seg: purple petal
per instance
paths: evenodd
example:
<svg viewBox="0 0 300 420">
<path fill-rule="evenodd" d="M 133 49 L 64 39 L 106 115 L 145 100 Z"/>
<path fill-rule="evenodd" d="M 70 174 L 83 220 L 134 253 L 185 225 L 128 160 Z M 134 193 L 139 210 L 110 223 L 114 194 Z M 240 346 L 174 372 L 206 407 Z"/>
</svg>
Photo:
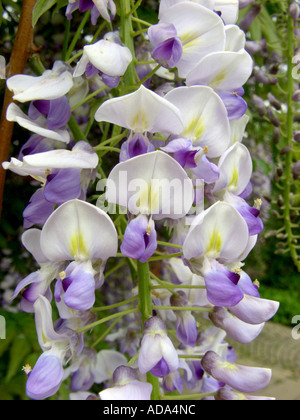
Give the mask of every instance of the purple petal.
<svg viewBox="0 0 300 420">
<path fill-rule="evenodd" d="M 94 6 L 94 2 L 91 0 L 79 0 L 79 10 L 80 12 L 84 12 L 93 8 Z"/>
<path fill-rule="evenodd" d="M 229 120 L 237 119 L 241 118 L 246 112 L 248 107 L 247 103 L 241 96 L 237 95 L 239 94 L 222 92 L 219 94 L 226 107 L 228 115 Z"/>
<path fill-rule="evenodd" d="M 192 314 L 188 312 L 182 311 L 186 313 L 184 313 L 177 317 L 176 326 L 176 333 L 178 340 L 185 345 L 190 347 L 194 347 L 196 343 L 198 332 L 196 321 Z"/>
<path fill-rule="evenodd" d="M 59 390 L 61 383 L 63 379 L 63 369 L 61 360 L 58 357 L 44 353 L 39 358 L 34 368 L 30 373 L 26 385 L 26 392 L 28 397 L 35 400 L 42 400 L 47 398 L 55 394 Z"/>
<path fill-rule="evenodd" d="M 49 139 L 45 139 L 45 138 L 38 135 L 32 135 L 29 139 L 23 146 L 20 151 L 18 158 L 18 160 L 22 160 L 24 156 L 30 155 L 31 154 L 40 153 L 52 150 L 51 143 Z"/>
<path fill-rule="evenodd" d="M 170 371 L 169 367 L 166 361 L 165 361 L 163 357 L 150 371 L 153 376 L 161 378 L 169 375 Z"/>
<path fill-rule="evenodd" d="M 173 24 L 165 23 L 160 23 L 156 25 L 153 25 L 149 28 L 148 33 L 150 41 L 154 46 L 156 46 L 169 39 L 177 36 L 177 31 L 174 25 Z"/>
<path fill-rule="evenodd" d="M 50 101 L 48 100 L 36 100 L 32 102 L 31 101 L 28 111 L 28 115 L 31 119 L 35 120 L 36 119 L 41 115 L 39 114 L 47 115 L 49 111 L 50 103 Z"/>
<path fill-rule="evenodd" d="M 157 248 L 157 234 L 155 230 L 155 226 L 153 221 L 148 221 L 147 216 L 140 216 L 130 222 L 126 229 L 124 236 L 123 242 L 121 246 L 121 251 L 123 255 L 132 258 L 145 262 L 152 256 Z"/>
<path fill-rule="evenodd" d="M 183 47 L 180 38 L 176 37 L 172 38 L 166 40 L 158 45 L 154 50 L 152 54 L 153 58 L 163 66 L 171 68 L 175 67 L 181 58 L 183 50 Z"/>
<path fill-rule="evenodd" d="M 23 213 L 24 221 L 24 228 L 28 228 L 35 224 L 44 224 L 48 218 L 54 210 L 54 205 L 45 200 L 42 187 L 36 191 L 31 198 L 29 203 Z"/>
<path fill-rule="evenodd" d="M 87 65 L 85 72 L 85 74 L 88 79 L 93 77 L 99 73 L 99 70 L 89 62 Z"/>
<path fill-rule="evenodd" d="M 218 167 L 207 159 L 208 158 L 204 155 L 197 164 L 196 168 L 192 169 L 192 172 L 200 179 L 204 179 L 205 183 L 210 184 L 214 183 L 219 179 L 220 173 Z"/>
<path fill-rule="evenodd" d="M 50 101 L 50 105 L 49 112 L 47 118 L 47 125 L 48 129 L 53 130 L 58 129 L 65 126 L 68 122 L 70 118 L 71 114 L 71 109 L 68 100 L 64 95 L 63 97 L 53 100 Z"/>
<path fill-rule="evenodd" d="M 206 273 L 204 277 L 207 291 L 207 295 L 208 299 L 213 305 L 223 307 L 229 307 L 237 305 L 243 298 L 243 293 L 239 287 L 224 273 L 217 270 L 215 270 L 208 273 Z"/>
<path fill-rule="evenodd" d="M 47 177 L 47 182 L 44 188 L 44 196 L 47 201 L 51 203 L 62 204 L 70 200 L 75 199 L 80 197 L 81 191 L 81 174 L 80 169 L 74 168 L 69 169 L 63 169 L 59 170 L 56 174 L 52 174 Z"/>
<path fill-rule="evenodd" d="M 118 86 L 120 82 L 120 77 L 118 76 L 112 76 L 102 73 L 101 75 L 103 83 L 110 88 L 114 88 Z"/>
<path fill-rule="evenodd" d="M 259 298 L 260 296 L 258 289 L 258 285 L 257 287 L 252 281 L 249 275 L 243 271 L 241 274 L 239 282 L 239 286 L 243 293 L 251 296 Z"/>
<path fill-rule="evenodd" d="M 208 351 L 205 355 L 201 363 L 206 372 L 217 380 L 225 383 L 237 391 L 248 393 L 253 393 L 259 391 L 267 386 L 270 382 L 273 373 L 268 369 L 243 366 L 229 363 L 223 359 L 213 351 Z"/>
<path fill-rule="evenodd" d="M 64 297 L 64 301 L 66 305 L 70 308 L 81 311 L 89 310 L 93 307 L 95 300 L 95 282 L 93 274 L 84 270 L 83 268 L 77 266 L 69 277 L 63 281 L 63 285 L 66 286 L 66 291 Z"/>
<path fill-rule="evenodd" d="M 242 215 L 248 226 L 250 236 L 258 235 L 259 234 L 263 231 L 264 227 L 262 220 L 258 217 L 260 213 L 260 211 L 256 209 L 249 206 L 245 203 L 244 205 L 237 207 L 237 209 L 241 215 Z"/>
</svg>

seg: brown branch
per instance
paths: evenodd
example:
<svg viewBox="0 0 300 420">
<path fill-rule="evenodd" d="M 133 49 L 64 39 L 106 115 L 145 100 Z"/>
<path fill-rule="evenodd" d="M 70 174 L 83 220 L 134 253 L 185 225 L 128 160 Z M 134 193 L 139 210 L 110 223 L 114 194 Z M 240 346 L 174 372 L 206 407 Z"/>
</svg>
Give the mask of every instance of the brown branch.
<svg viewBox="0 0 300 420">
<path fill-rule="evenodd" d="M 9 65 L 7 67 L 7 77 L 22 73 L 29 56 L 32 52 L 33 40 L 32 15 L 32 11 L 37 0 L 24 0 L 22 8 L 17 32 L 10 59 Z M 6 88 L 0 124 L 0 216 L 1 216 L 5 178 L 5 171 L 2 167 L 1 163 L 8 160 L 9 152 L 13 130 L 13 122 L 6 121 L 6 112 L 9 105 L 13 100 L 12 98 L 13 94 Z"/>
</svg>

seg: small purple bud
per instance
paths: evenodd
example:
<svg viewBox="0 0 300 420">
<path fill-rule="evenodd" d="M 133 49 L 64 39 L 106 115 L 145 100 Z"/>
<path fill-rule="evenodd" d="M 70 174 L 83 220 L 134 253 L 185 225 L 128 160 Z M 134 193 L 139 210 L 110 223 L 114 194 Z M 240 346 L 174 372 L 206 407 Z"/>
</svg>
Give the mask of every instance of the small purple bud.
<svg viewBox="0 0 300 420">
<path fill-rule="evenodd" d="M 296 23 L 299 17 L 300 9 L 299 10 L 299 5 L 294 1 L 290 4 L 289 9 L 289 11 L 290 15 L 294 21 Z"/>
<path fill-rule="evenodd" d="M 292 97 L 293 101 L 298 102 L 300 102 L 300 90 L 296 90 L 293 95 Z"/>
<path fill-rule="evenodd" d="M 279 127 L 280 126 L 280 122 L 279 118 L 275 115 L 271 108 L 269 108 L 268 111 L 268 117 L 270 121 L 275 127 Z"/>
<path fill-rule="evenodd" d="M 300 143 L 300 131 L 296 131 L 294 134 L 294 140 L 298 143 Z"/>
<path fill-rule="evenodd" d="M 240 0 L 239 3 L 239 8 L 241 9 L 245 8 L 249 6 L 257 0 Z"/>
<path fill-rule="evenodd" d="M 281 109 L 281 104 L 277 98 L 271 93 L 268 93 L 268 99 L 270 103 L 276 110 L 280 111 Z"/>
<path fill-rule="evenodd" d="M 277 144 L 275 145 L 279 144 L 280 138 L 280 128 L 278 127 L 274 127 L 273 136 L 273 140 L 274 144 Z"/>
<path fill-rule="evenodd" d="M 266 111 L 265 103 L 264 102 L 262 98 L 257 95 L 253 95 L 252 100 L 253 103 L 256 107 L 259 113 L 260 118 L 261 117 L 265 115 Z"/>
</svg>

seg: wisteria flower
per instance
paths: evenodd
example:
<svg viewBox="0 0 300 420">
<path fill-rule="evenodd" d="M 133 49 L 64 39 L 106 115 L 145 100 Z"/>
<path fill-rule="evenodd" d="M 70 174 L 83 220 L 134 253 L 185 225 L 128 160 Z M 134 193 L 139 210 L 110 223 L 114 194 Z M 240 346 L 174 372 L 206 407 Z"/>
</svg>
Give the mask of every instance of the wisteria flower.
<svg viewBox="0 0 300 420">
<path fill-rule="evenodd" d="M 142 85 L 138 90 L 130 94 L 105 101 L 96 112 L 95 117 L 96 121 L 104 121 L 112 123 L 128 129 L 130 133 L 127 141 L 123 143 L 120 156 L 120 161 L 123 161 L 154 150 L 150 148 L 149 135 L 159 132 L 168 135 L 178 135 L 183 129 L 183 125 L 180 112 L 175 106 L 168 101 L 157 94 L 146 88 Z"/>
<path fill-rule="evenodd" d="M 73 75 L 75 78 L 85 74 L 89 77 L 94 76 L 99 73 L 102 75 L 102 81 L 110 87 L 114 87 L 118 85 L 120 76 L 123 76 L 133 57 L 131 52 L 128 47 L 123 46 L 117 33 L 107 33 L 103 39 L 93 44 L 84 46 L 83 54 L 74 71 Z"/>
<path fill-rule="evenodd" d="M 216 51 L 223 50 L 225 43 L 225 34 L 224 25 L 221 19 L 214 13 L 208 9 L 200 5 L 193 2 L 180 2 L 164 9 L 160 9 L 159 24 L 151 27 L 148 32 L 150 40 L 153 44 L 155 48 L 154 57 L 157 56 L 160 62 L 164 57 L 169 62 L 170 50 L 173 51 L 170 64 L 175 64 L 178 70 L 179 76 L 184 78 L 199 61 L 209 53 Z M 165 32 L 168 27 L 168 33 Z"/>
<path fill-rule="evenodd" d="M 17 75 L 11 77 L 7 79 L 7 86 L 14 94 L 13 99 L 19 102 L 27 102 L 37 100 L 52 100 L 60 98 L 68 93 L 73 86 L 73 77 L 70 68 L 60 61 L 56 61 L 53 66 L 52 70 L 45 70 L 41 76 Z"/>
<path fill-rule="evenodd" d="M 71 261 L 65 271 L 60 274 L 60 278 L 57 282 L 56 289 L 56 299 L 59 301 L 62 297 L 67 306 L 76 310 L 88 310 L 93 306 L 95 299 L 95 290 L 102 282 L 101 276 L 103 268 L 108 258 L 116 255 L 118 242 L 115 228 L 111 220 L 106 213 L 91 204 L 78 200 L 71 200 L 59 207 L 49 218 L 42 229 L 40 242 L 42 251 L 49 261 L 56 262 Z M 97 268 L 92 267 L 97 261 Z M 101 236 L 97 233 L 101 231 Z"/>
</svg>

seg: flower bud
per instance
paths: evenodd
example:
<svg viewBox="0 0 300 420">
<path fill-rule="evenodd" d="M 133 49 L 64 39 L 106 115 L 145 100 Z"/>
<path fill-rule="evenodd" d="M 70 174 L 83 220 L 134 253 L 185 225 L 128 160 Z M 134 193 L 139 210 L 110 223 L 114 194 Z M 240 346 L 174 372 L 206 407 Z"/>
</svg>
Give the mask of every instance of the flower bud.
<svg viewBox="0 0 300 420">
<path fill-rule="evenodd" d="M 290 4 L 289 11 L 290 15 L 294 21 L 296 24 L 296 22 L 299 17 L 300 9 L 299 10 L 299 5 L 294 1 Z"/>
</svg>

